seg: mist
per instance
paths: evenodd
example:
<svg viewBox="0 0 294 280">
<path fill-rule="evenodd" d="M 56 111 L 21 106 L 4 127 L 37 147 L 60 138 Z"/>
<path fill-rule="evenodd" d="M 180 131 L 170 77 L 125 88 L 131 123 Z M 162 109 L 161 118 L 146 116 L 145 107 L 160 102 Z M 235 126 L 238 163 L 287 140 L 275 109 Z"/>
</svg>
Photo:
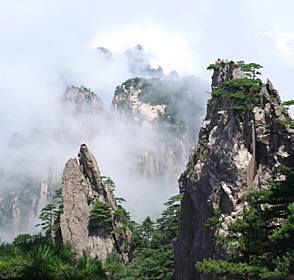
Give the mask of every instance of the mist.
<svg viewBox="0 0 294 280">
<path fill-rule="evenodd" d="M 135 2 L 131 0 L 123 2 L 111 1 L 101 3 L 90 1 L 58 1 L 42 2 L 33 0 L 25 1 L 1 1 L 0 20 L 1 26 L 0 33 L 2 40 L 0 46 L 0 134 L 0 193 L 36 188 L 29 183 L 35 181 L 41 183 L 46 167 L 53 166 L 55 176 L 59 178 L 57 189 L 61 184 L 62 171 L 67 160 L 77 155 L 81 143 L 86 141 L 95 157 L 102 175 L 109 176 L 116 182 L 116 195 L 124 197 L 127 201 L 125 206 L 135 220 L 139 221 L 148 215 L 155 219 L 160 215 L 168 198 L 178 192 L 177 181 L 165 188 L 160 187 L 167 184 L 167 175 L 154 178 L 147 178 L 137 173 L 138 155 L 143 151 L 156 154 L 156 145 L 171 136 L 143 128 L 132 122 L 123 120 L 116 116 L 111 106 L 115 88 L 131 77 L 157 78 L 187 83 L 198 93 L 190 92 L 194 103 L 198 104 L 195 119 L 198 129 L 204 115 L 211 74 L 205 67 L 219 58 L 256 62 L 263 66 L 261 79 L 265 82 L 268 77 L 280 93 L 282 100 L 292 99 L 292 76 L 294 64 L 292 11 L 290 2 L 285 5 L 271 1 L 248 1 L 244 3 L 225 3 L 189 1 L 184 5 L 175 1 L 164 2 L 147 1 Z M 89 88 L 103 100 L 105 111 L 100 114 L 84 114 L 76 115 L 65 108 L 61 98 L 68 87 L 72 86 Z M 205 78 L 194 83 L 193 75 Z M 110 50 L 106 55 L 99 47 Z M 196 143 L 199 133 L 195 131 L 194 138 Z M 145 47 L 142 52 L 137 43 Z M 182 115 L 180 120 L 187 120 L 186 116 Z M 183 170 L 179 170 L 175 177 L 179 176 Z M 187 105 L 183 102 L 178 110 Z M 31 220 L 31 226 L 38 222 Z M 0 236 L 5 237 L 1 228 Z M 7 239 L 12 235 L 6 232 Z M 220 21 L 217 26 L 214 19 Z M 188 118 L 193 124 L 194 119 Z M 29 214 L 34 217 L 39 214 Z"/>
<path fill-rule="evenodd" d="M 197 84 L 197 79 L 189 77 L 181 79 L 175 71 L 171 75 L 165 74 L 161 68 L 151 68 L 149 57 L 142 47 L 137 45 L 116 57 L 112 56 L 109 49 L 106 54 L 99 49 L 91 50 L 86 49 L 76 57 L 71 57 L 61 63 L 57 63 L 56 73 L 39 71 L 44 67 L 40 64 L 20 63 L 15 71 L 20 71 L 22 75 L 13 71 L 5 75 L 10 78 L 2 84 L 1 93 L 5 102 L 1 104 L 2 132 L 0 151 L 0 192 L 4 199 L 13 195 L 25 193 L 39 196 L 38 187 L 44 180 L 48 180 L 48 168 L 53 169 L 54 189 L 61 187 L 62 171 L 67 160 L 77 156 L 80 144 L 84 142 L 88 144 L 97 161 L 102 176 L 110 176 L 116 184 L 115 195 L 126 198 L 124 206 L 130 213 L 132 218 L 138 222 L 150 215 L 155 220 L 165 208 L 163 204 L 172 196 L 178 193 L 177 177 L 183 172 L 185 166 L 170 178 L 167 173 L 149 177 L 145 176 L 138 171 L 138 155 L 145 153 L 151 154 L 159 160 L 158 147 L 162 143 L 171 141 L 170 136 L 166 131 L 156 130 L 144 127 L 127 118 L 121 118 L 119 114 L 111 105 L 115 88 L 127 79 L 138 76 L 149 78 L 160 78 L 167 81 L 171 78 L 180 81 L 175 85 L 186 84 L 184 89 L 196 105 L 194 115 L 196 119 L 192 120 L 200 126 L 204 113 L 205 103 L 208 96 L 205 91 L 209 90 L 209 85 L 206 81 L 199 79 Z M 77 112 L 75 103 L 65 105 L 64 92 L 74 86 L 78 87 L 83 86 L 94 92 L 98 96 L 100 104 L 104 109 L 96 111 L 87 108 L 82 112 Z M 25 225 L 11 233 L 15 225 L 11 224 L 1 230 L 0 234 L 4 240 L 11 240 L 13 234 L 39 231 L 33 226 L 38 223 L 37 218 L 41 209 L 40 204 L 36 213 L 28 213 L 31 217 L 29 226 Z M 178 112 L 185 112 L 185 104 L 179 103 Z M 16 84 L 12 81 L 13 74 L 21 78 Z M 50 189 L 47 202 L 51 202 L 53 189 Z M 198 135 L 196 130 L 194 139 L 189 148 L 196 142 Z M 188 159 L 189 152 L 184 155 L 186 163 Z M 190 89 L 194 87 L 193 96 Z M 27 204 L 28 210 L 32 205 Z M 180 117 L 186 118 L 184 113 Z"/>
</svg>

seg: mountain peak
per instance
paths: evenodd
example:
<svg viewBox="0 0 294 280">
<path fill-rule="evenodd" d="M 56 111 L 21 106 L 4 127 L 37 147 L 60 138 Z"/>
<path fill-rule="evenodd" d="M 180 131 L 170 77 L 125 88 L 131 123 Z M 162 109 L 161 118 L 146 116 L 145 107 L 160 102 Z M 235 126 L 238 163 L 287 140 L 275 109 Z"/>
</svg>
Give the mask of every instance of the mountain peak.
<svg viewBox="0 0 294 280">
<path fill-rule="evenodd" d="M 228 258 L 228 249 L 213 239 L 215 229 L 206 227 L 204 223 L 208 218 L 212 217 L 215 209 L 220 209 L 225 220 L 220 230 L 224 235 L 227 231 L 227 225 L 242 213 L 243 207 L 247 205 L 246 196 L 252 188 L 261 189 L 268 187 L 268 180 L 282 179 L 277 166 L 287 163 L 293 156 L 293 151 L 291 145 L 291 136 L 294 132 L 289 126 L 292 119 L 283 106 L 278 93 L 269 80 L 266 85 L 259 79 L 247 79 L 234 61 L 219 60 L 212 64 L 207 69 L 213 69 L 211 98 L 207 101 L 207 114 L 203 121 L 199 135 L 199 140 L 193 148 L 185 171 L 178 180 L 182 197 L 179 219 L 178 237 L 174 241 L 176 279 L 202 279 L 200 273 L 196 271 L 194 266 L 195 262 L 210 258 L 217 260 Z"/>
</svg>

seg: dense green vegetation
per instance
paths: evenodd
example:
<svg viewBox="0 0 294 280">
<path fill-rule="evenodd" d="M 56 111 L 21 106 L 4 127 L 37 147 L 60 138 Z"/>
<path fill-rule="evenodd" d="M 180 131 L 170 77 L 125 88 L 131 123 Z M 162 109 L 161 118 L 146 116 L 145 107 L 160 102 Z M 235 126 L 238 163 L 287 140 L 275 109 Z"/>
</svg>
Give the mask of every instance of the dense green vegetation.
<svg viewBox="0 0 294 280">
<path fill-rule="evenodd" d="M 99 202 L 101 201 L 96 201 L 94 207 L 90 212 L 91 216 L 90 217 L 90 222 L 88 227 L 89 231 L 90 232 L 97 231 L 101 228 L 103 228 L 110 232 L 113 229 L 112 224 L 113 219 L 111 214 L 110 207 L 107 203 Z"/>
<path fill-rule="evenodd" d="M 207 226 L 213 227 L 216 233 L 215 238 L 230 246 L 230 256 L 229 260 L 203 260 L 203 262 L 197 262 L 196 269 L 205 273 L 220 273 L 222 278 L 233 276 L 243 279 L 259 279 L 273 276 L 294 274 L 294 168 L 280 166 L 280 172 L 287 178 L 283 181 L 269 181 L 269 188 L 261 191 L 252 190 L 247 197 L 249 208 L 243 208 L 243 217 L 235 219 L 235 222 L 228 225 L 229 232 L 228 236 L 220 235 L 218 229 L 223 220 L 220 210 L 217 210 L 214 217 L 210 218 L 206 223 Z"/>
<path fill-rule="evenodd" d="M 32 236 L 28 234 L 24 234 L 17 237 L 12 244 L 2 243 L 0 245 L 0 278 L 3 279 L 10 277 L 26 277 L 31 280 L 56 279 L 72 280 L 79 279 L 108 279 L 106 271 L 110 268 L 104 265 L 101 261 L 96 258 L 91 258 L 85 255 L 80 257 L 78 257 L 69 244 L 62 244 L 59 242 L 53 242 L 52 239 L 41 235 L 36 235 Z"/>
<path fill-rule="evenodd" d="M 212 90 L 212 96 L 217 98 L 222 97 L 228 96 L 231 100 L 232 108 L 237 114 L 243 111 L 252 110 L 254 106 L 257 106 L 259 101 L 259 94 L 261 87 L 261 80 L 256 76 L 262 74 L 256 70 L 262 68 L 262 66 L 258 64 L 253 63 L 245 64 L 243 60 L 236 63 L 244 73 L 245 78 L 235 79 L 224 82 L 219 83 L 217 89 Z M 211 65 L 207 69 L 214 69 Z"/>
<path fill-rule="evenodd" d="M 233 111 L 241 111 L 252 110 L 254 106 L 258 105 L 259 98 L 259 94 L 261 87 L 260 85 L 261 81 L 260 79 L 253 80 L 246 77 L 242 79 L 236 79 L 230 80 L 226 82 L 220 83 L 218 85 L 218 89 L 213 90 L 211 94 L 214 97 L 223 97 L 228 96 L 231 101 Z"/>
<path fill-rule="evenodd" d="M 113 216 L 123 219 L 124 226 L 113 231 L 111 224 L 112 219 L 108 204 L 97 201 L 94 208 L 90 211 L 90 225 L 95 225 L 97 226 L 88 230 L 98 230 L 102 227 L 113 233 L 119 232 L 127 227 L 132 230 L 133 238 L 133 244 L 132 244 L 134 259 L 127 265 L 123 264 L 120 254 L 113 255 L 109 255 L 105 264 L 96 258 L 90 258 L 87 254 L 79 258 L 69 244 L 63 244 L 58 234 L 60 214 L 63 210 L 62 204 L 61 189 L 56 190 L 56 198 L 58 199 L 59 207 L 53 204 L 49 204 L 43 208 L 39 218 L 44 222 L 39 225 L 43 228 L 44 235 L 41 234 L 32 236 L 28 234 L 20 235 L 14 240 L 12 244 L 0 243 L 0 278 L 17 277 L 29 277 L 29 279 L 130 279 L 134 280 L 141 279 L 174 279 L 174 266 L 172 240 L 177 235 L 177 225 L 180 195 L 172 196 L 165 205 L 168 208 L 162 212 L 162 217 L 153 222 L 149 216 L 145 218 L 142 224 L 138 224 L 131 220 L 129 213 L 120 204 L 126 201 L 118 196 L 116 200 L 118 207 Z M 114 182 L 108 177 L 102 177 L 104 181 L 110 184 L 115 188 Z M 94 203 L 93 199 L 87 203 Z"/>
<path fill-rule="evenodd" d="M 215 69 L 215 70 L 220 68 L 220 65 L 212 64 L 210 64 L 207 68 L 207 70 L 210 70 Z"/>
<path fill-rule="evenodd" d="M 134 255 L 134 260 L 127 265 L 124 265 L 117 256 L 110 256 L 108 263 L 112 265 L 111 272 L 111 279 L 139 280 L 140 279 L 174 279 L 174 257 L 173 253 L 172 240 L 177 234 L 178 212 L 180 208 L 179 200 L 181 195 L 177 195 L 170 198 L 168 202 L 164 203 L 167 209 L 163 211 L 161 218 L 157 219 L 155 224 L 148 215 L 141 224 L 136 224 L 132 221 L 129 221 L 128 227 L 132 230 L 134 240 L 133 245 L 135 249 L 133 253 Z"/>
</svg>

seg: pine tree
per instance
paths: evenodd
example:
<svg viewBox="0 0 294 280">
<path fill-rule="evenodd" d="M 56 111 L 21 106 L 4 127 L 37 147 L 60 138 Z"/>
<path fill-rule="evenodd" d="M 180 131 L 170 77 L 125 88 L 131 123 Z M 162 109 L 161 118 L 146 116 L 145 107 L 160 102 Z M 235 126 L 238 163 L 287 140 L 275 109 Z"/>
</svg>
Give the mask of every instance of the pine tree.
<svg viewBox="0 0 294 280">
<path fill-rule="evenodd" d="M 258 70 L 264 67 L 258 64 L 254 63 L 245 64 L 243 60 L 240 61 L 237 61 L 237 64 L 244 73 L 245 76 L 250 78 L 253 79 L 254 79 L 258 76 L 256 75 L 261 75 L 261 74 Z"/>
<path fill-rule="evenodd" d="M 203 260 L 203 262 L 197 262 L 196 269 L 201 272 L 208 273 L 221 273 L 221 277 L 226 278 L 230 276 L 237 276 L 243 279 L 258 279 L 273 276 L 292 274 L 294 273 L 294 174 L 294 168 L 289 168 L 284 166 L 280 166 L 280 172 L 287 178 L 282 181 L 269 181 L 269 188 L 261 191 L 251 191 L 247 198 L 250 206 L 249 209 L 244 208 L 242 218 L 237 218 L 235 222 L 228 225 L 228 236 L 216 234 L 216 238 L 230 245 L 230 257 L 228 261 L 220 260 Z M 217 222 L 210 218 L 207 222 L 207 226 L 212 226 L 212 221 L 215 225 Z"/>
</svg>

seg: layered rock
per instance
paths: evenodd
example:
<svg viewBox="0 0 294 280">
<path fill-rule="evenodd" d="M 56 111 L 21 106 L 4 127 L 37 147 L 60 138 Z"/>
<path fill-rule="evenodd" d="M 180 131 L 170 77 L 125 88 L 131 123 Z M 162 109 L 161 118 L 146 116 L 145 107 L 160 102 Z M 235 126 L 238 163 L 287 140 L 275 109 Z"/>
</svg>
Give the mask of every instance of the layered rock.
<svg viewBox="0 0 294 280">
<path fill-rule="evenodd" d="M 102 260 L 106 259 L 108 253 L 119 253 L 126 264 L 131 258 L 131 242 L 132 238 L 131 231 L 124 225 L 122 220 L 117 213 L 118 207 L 110 184 L 103 183 L 100 176 L 100 172 L 96 161 L 86 144 L 82 144 L 80 148 L 79 159 L 79 164 L 76 158 L 72 158 L 66 163 L 63 174 L 62 192 L 63 204 L 63 212 L 60 218 L 60 226 L 63 241 L 70 241 L 81 256 L 85 252 L 93 257 L 96 255 Z M 108 224 L 110 225 L 111 229 L 105 227 L 103 221 L 95 219 L 91 219 L 91 211 L 98 202 L 106 204 L 109 209 L 111 216 L 111 220 Z"/>
<path fill-rule="evenodd" d="M 265 84 L 261 82 L 256 106 L 250 110 L 237 110 L 232 108 L 232 99 L 227 95 L 211 97 L 208 101 L 207 108 L 207 113 L 200 130 L 198 143 L 193 147 L 187 168 L 179 179 L 179 185 L 182 197 L 178 228 L 178 237 L 174 239 L 175 269 L 176 279 L 218 279 L 212 275 L 202 275 L 195 270 L 195 263 L 204 259 L 224 259 L 228 257 L 228 249 L 214 239 L 212 230 L 204 226 L 204 222 L 213 215 L 214 209 L 220 208 L 223 214 L 230 214 L 225 219 L 221 230 L 224 234 L 227 229 L 226 225 L 237 217 L 241 215 L 243 207 L 246 206 L 246 196 L 252 188 L 260 189 L 268 186 L 267 179 L 281 179 L 278 169 L 279 165 L 293 163 L 293 151 L 291 147 L 291 138 L 294 131 L 280 122 L 291 118 L 283 107 L 279 95 L 269 80 Z M 219 89 L 219 83 L 244 77 L 243 73 L 239 70 L 236 64 L 232 62 L 218 60 L 215 64 L 221 66 L 215 69 L 212 79 L 212 89 Z"/>
</svg>

